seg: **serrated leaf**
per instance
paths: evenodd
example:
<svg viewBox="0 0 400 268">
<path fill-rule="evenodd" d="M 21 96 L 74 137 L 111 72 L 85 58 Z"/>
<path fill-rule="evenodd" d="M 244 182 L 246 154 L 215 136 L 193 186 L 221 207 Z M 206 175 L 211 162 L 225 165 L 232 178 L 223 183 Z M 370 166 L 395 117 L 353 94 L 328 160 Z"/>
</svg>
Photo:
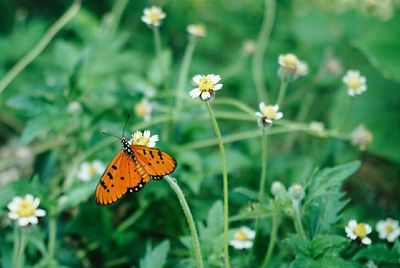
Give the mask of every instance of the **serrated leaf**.
<svg viewBox="0 0 400 268">
<path fill-rule="evenodd" d="M 170 243 L 167 239 L 166 241 L 164 241 L 158 245 L 153 249 L 147 251 L 146 254 L 143 259 L 140 260 L 140 268 L 163 268 L 166 262 L 168 253 L 170 249 Z"/>
<path fill-rule="evenodd" d="M 353 258 L 354 260 L 365 259 L 371 260 L 382 263 L 400 264 L 400 260 L 398 255 L 395 250 L 390 250 L 386 245 L 382 244 L 373 244 L 362 249 L 355 254 Z"/>
</svg>

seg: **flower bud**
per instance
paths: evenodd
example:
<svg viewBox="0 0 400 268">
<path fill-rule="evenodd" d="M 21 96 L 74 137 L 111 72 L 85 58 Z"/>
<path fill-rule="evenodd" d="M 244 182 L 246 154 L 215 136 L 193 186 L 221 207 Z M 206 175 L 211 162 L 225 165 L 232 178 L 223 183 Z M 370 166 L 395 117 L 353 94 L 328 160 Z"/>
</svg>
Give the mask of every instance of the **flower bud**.
<svg viewBox="0 0 400 268">
<path fill-rule="evenodd" d="M 294 184 L 289 188 L 288 192 L 290 197 L 293 201 L 301 201 L 305 196 L 305 192 L 303 187 L 299 184 Z"/>
</svg>

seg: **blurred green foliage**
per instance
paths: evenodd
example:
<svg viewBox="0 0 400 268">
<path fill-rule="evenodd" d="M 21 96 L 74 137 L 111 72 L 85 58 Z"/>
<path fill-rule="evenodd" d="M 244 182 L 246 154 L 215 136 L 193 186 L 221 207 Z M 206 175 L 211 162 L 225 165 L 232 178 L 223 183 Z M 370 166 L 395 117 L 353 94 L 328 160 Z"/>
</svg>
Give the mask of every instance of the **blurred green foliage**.
<svg viewBox="0 0 400 268">
<path fill-rule="evenodd" d="M 259 234 L 251 251 L 231 251 L 232 267 L 260 267 L 268 246 L 272 216 L 281 215 L 279 238 L 269 267 L 363 267 L 368 259 L 384 267 L 397 267 L 400 254 L 400 241 L 390 244 L 379 242 L 376 232 L 372 234 L 373 245 L 355 250 L 354 243 L 345 237 L 344 227 L 350 218 L 375 226 L 376 221 L 389 217 L 400 219 L 400 206 L 398 194 L 400 173 L 400 17 L 397 1 L 391 1 L 391 14 L 362 6 L 338 6 L 326 1 L 277 1 L 276 19 L 263 63 L 265 82 L 272 104 L 279 92 L 278 61 L 279 54 L 294 53 L 309 64 L 309 75 L 290 84 L 281 110 L 286 121 L 267 130 L 283 129 L 283 133 L 268 136 L 267 200 L 249 210 L 249 205 L 257 202 L 261 161 L 260 134 L 256 118 L 222 100 L 236 100 L 256 111 L 258 104 L 251 68 L 252 48 L 247 46 L 256 40 L 263 18 L 264 1 L 203 0 L 171 1 L 128 1 L 120 20 L 115 7 L 125 1 L 85 1 L 77 16 L 62 30 L 50 44 L 0 95 L 0 215 L 3 219 L 0 230 L 0 258 L 2 267 L 11 267 L 13 228 L 7 221 L 7 205 L 14 196 L 30 193 L 41 198 L 41 205 L 57 222 L 56 259 L 54 267 L 194 267 L 192 245 L 185 219 L 175 195 L 164 181 L 154 181 L 139 193 L 127 196 L 114 205 L 105 207 L 96 205 L 93 197 L 98 177 L 86 183 L 78 179 L 79 165 L 94 158 L 108 163 L 120 148 L 118 140 L 100 134 L 104 130 L 120 136 L 127 114 L 134 114 L 136 105 L 144 98 L 150 99 L 155 108 L 150 122 L 134 115 L 129 124 L 129 131 L 148 129 L 162 138 L 156 146 L 169 152 L 177 159 L 178 167 L 174 174 L 184 191 L 198 227 L 202 252 L 206 267 L 222 267 L 222 201 L 221 165 L 216 143 L 206 111 L 198 101 L 191 100 L 187 93 L 192 87 L 189 78 L 198 73 L 215 73 L 221 75 L 224 86 L 212 103 L 226 144 L 230 189 L 231 232 L 241 225 L 255 226 L 254 219 L 260 219 Z M 47 29 L 70 5 L 70 1 L 6 1 L 0 1 L 0 79 L 35 45 Z M 177 114 L 174 104 L 179 70 L 187 41 L 186 25 L 199 22 L 205 23 L 208 36 L 198 41 L 185 86 L 184 110 Z M 269 192 L 271 182 L 278 180 L 287 187 L 294 183 L 301 183 L 307 192 L 301 208 L 308 240 L 302 239 L 293 228 L 291 204 L 274 199 Z M 26 267 L 47 267 L 49 220 L 47 216 L 39 225 L 30 227 L 26 258 Z M 161 5 L 168 15 L 160 28 L 163 50 L 161 55 L 163 67 L 155 55 L 152 30 L 139 20 L 144 8 L 153 4 Z M 368 90 L 353 100 L 351 112 L 347 115 L 350 99 L 341 80 L 347 69 L 358 69 L 367 79 Z M 373 134 L 373 143 L 362 153 L 350 144 L 350 133 L 359 124 L 364 124 Z M 310 121 L 322 121 L 328 130 L 337 131 L 340 137 L 315 135 L 307 128 Z M 33 156 L 29 168 L 19 163 L 18 148 L 28 148 Z M 290 125 L 299 123 L 305 131 L 290 131 Z M 8 171 L 15 167 L 19 176 L 11 180 Z M 81 110 L 71 111 L 71 103 L 79 103 Z M 168 79 L 169 89 L 163 89 L 163 77 Z"/>
</svg>

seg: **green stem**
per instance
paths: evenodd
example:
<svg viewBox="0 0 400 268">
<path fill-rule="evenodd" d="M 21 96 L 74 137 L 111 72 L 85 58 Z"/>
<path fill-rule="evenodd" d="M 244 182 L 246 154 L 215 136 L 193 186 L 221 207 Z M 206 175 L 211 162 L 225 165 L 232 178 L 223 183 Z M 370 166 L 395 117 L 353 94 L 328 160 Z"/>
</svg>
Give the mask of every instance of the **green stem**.
<svg viewBox="0 0 400 268">
<path fill-rule="evenodd" d="M 264 77 L 263 64 L 264 56 L 270 37 L 274 22 L 276 9 L 276 4 L 275 0 L 265 0 L 265 4 L 263 21 L 258 38 L 257 43 L 256 50 L 253 56 L 252 61 L 252 74 L 255 86 L 257 93 L 258 101 L 260 102 L 264 100 L 268 102 L 268 94 L 264 82 Z"/>
<path fill-rule="evenodd" d="M 225 104 L 233 106 L 243 111 L 253 117 L 251 120 L 254 121 L 255 115 L 255 111 L 247 105 L 244 103 L 235 99 L 231 98 L 222 98 L 224 97 L 216 99 L 214 101 L 215 104 Z"/>
<path fill-rule="evenodd" d="M 194 250 L 198 268 L 202 268 L 203 267 L 203 263 L 200 245 L 199 239 L 197 233 L 196 227 L 191 211 L 187 202 L 185 198 L 184 194 L 174 178 L 173 178 L 169 176 L 164 176 L 165 179 L 173 190 L 174 190 L 178 198 L 186 218 L 191 233 Z"/>
<path fill-rule="evenodd" d="M 269 264 L 277 238 L 277 234 L 280 222 L 280 220 L 279 216 L 276 216 L 276 215 L 272 217 L 272 225 L 268 247 L 267 253 L 264 259 L 262 266 L 262 268 L 267 268 Z"/>
<path fill-rule="evenodd" d="M 262 128 L 261 141 L 261 167 L 260 184 L 259 195 L 259 199 L 260 205 L 262 202 L 264 197 L 265 189 L 266 176 L 267 158 L 267 138 L 265 128 Z"/>
<path fill-rule="evenodd" d="M 13 267 L 17 267 L 17 263 L 18 255 L 20 244 L 19 234 L 19 230 L 16 224 L 14 226 L 14 235 L 13 239 L 14 241 L 13 252 L 12 263 Z"/>
<path fill-rule="evenodd" d="M 23 228 L 20 228 L 20 234 L 19 241 L 20 239 L 19 246 L 16 260 L 16 264 L 15 268 L 23 268 L 24 266 L 24 253 L 26 245 L 27 239 L 27 231 L 25 227 L 21 227 Z"/>
<path fill-rule="evenodd" d="M 182 103 L 184 95 L 184 91 L 187 81 L 188 74 L 190 65 L 195 48 L 197 39 L 193 38 L 189 38 L 189 42 L 185 50 L 184 55 L 179 73 L 178 81 L 177 86 L 176 97 L 177 113 L 179 114 L 182 109 L 182 107 L 183 103 Z"/>
<path fill-rule="evenodd" d="M 351 113 L 354 101 L 354 97 L 350 97 L 350 100 L 349 100 L 347 109 L 344 115 L 344 118 L 341 125 L 340 125 L 338 130 L 341 131 L 343 131 L 345 128 L 349 120 Z"/>
<path fill-rule="evenodd" d="M 116 1 L 113 7 L 112 12 L 113 16 L 112 17 L 112 22 L 110 28 L 110 32 L 111 36 L 114 36 L 119 24 L 120 20 L 125 9 L 129 1 L 130 0 L 120 0 Z"/>
<path fill-rule="evenodd" d="M 155 50 L 156 56 L 159 62 L 159 64 L 162 80 L 164 84 L 164 90 L 167 90 L 168 88 L 167 78 L 165 72 L 166 71 L 162 57 L 162 52 L 161 41 L 160 32 L 158 27 L 153 27 L 153 33 L 155 45 Z"/>
<path fill-rule="evenodd" d="M 300 202 L 297 200 L 293 200 L 292 205 L 293 205 L 294 213 L 294 222 L 296 230 L 296 231 L 301 238 L 305 240 L 306 238 L 306 237 L 302 223 L 301 219 L 300 206 Z"/>
<path fill-rule="evenodd" d="M 16 63 L 2 79 L 0 82 L 0 95 L 15 78 L 18 74 L 22 71 L 44 50 L 54 37 L 66 24 L 72 20 L 80 9 L 81 5 L 81 0 L 75 0 L 69 9 L 52 25 L 36 45 L 22 58 Z"/>
<path fill-rule="evenodd" d="M 145 211 L 147 207 L 147 205 L 144 206 L 139 208 L 139 210 L 138 210 L 128 218 L 121 223 L 117 228 L 113 234 L 113 236 L 116 236 L 121 233 L 128 229 L 131 226 L 142 216 Z"/>
<path fill-rule="evenodd" d="M 282 79 L 280 84 L 279 95 L 278 93 L 277 103 L 280 107 L 281 106 L 283 102 L 285 95 L 288 84 L 288 81 L 286 79 Z"/>
<path fill-rule="evenodd" d="M 229 241 L 228 232 L 228 227 L 229 229 L 228 222 L 229 215 L 228 198 L 228 178 L 226 161 L 225 154 L 221 133 L 213 111 L 209 102 L 206 100 L 205 104 L 209 113 L 210 117 L 218 142 L 220 151 L 220 155 L 222 164 L 223 182 L 223 190 L 224 212 L 224 252 L 225 268 L 230 268 L 229 254 L 229 250 L 228 239 Z"/>
<path fill-rule="evenodd" d="M 57 228 L 57 219 L 54 215 L 49 217 L 49 231 L 48 250 L 48 263 L 50 266 L 53 262 L 54 257 L 55 259 L 55 251 L 56 247 L 55 247 Z"/>
</svg>

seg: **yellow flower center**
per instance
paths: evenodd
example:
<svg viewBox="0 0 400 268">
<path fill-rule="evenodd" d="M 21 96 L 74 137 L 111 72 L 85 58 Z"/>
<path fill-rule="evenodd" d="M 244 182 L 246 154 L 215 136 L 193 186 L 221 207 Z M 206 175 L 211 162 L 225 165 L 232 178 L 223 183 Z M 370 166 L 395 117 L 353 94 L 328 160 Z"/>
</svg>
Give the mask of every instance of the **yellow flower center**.
<svg viewBox="0 0 400 268">
<path fill-rule="evenodd" d="M 155 23 L 160 21 L 161 20 L 160 13 L 156 12 L 151 12 L 149 15 L 149 17 L 151 21 L 151 22 Z"/>
<path fill-rule="evenodd" d="M 295 71 L 299 62 L 298 58 L 293 54 L 288 54 L 283 57 L 283 62 L 285 66 L 286 67 L 292 69 L 294 71 Z"/>
<path fill-rule="evenodd" d="M 212 91 L 214 89 L 214 85 L 210 79 L 206 77 L 201 77 L 199 80 L 198 86 L 200 91 L 204 92 L 208 91 Z"/>
<path fill-rule="evenodd" d="M 365 225 L 366 224 L 360 223 L 353 229 L 355 230 L 353 230 L 356 235 L 360 238 L 362 239 L 362 238 L 366 237 L 367 233 L 367 231 Z"/>
<path fill-rule="evenodd" d="M 135 112 L 137 116 L 142 117 L 146 116 L 147 115 L 149 110 L 147 106 L 147 103 L 146 103 L 142 101 L 143 102 L 138 103 L 135 107 Z"/>
<path fill-rule="evenodd" d="M 268 119 L 272 119 L 275 118 L 276 114 L 276 112 L 272 106 L 267 106 L 267 108 L 266 106 L 262 112 L 266 118 L 267 117 Z"/>
<path fill-rule="evenodd" d="M 88 171 L 88 172 L 90 176 L 95 176 L 97 174 L 97 170 L 95 166 L 94 165 L 90 165 Z"/>
<path fill-rule="evenodd" d="M 132 140 L 132 144 L 136 145 L 147 146 L 148 146 L 149 140 L 149 138 L 142 136 L 142 137 L 135 139 Z"/>
<path fill-rule="evenodd" d="M 393 225 L 389 223 L 387 225 L 386 223 L 384 230 L 385 228 L 386 233 L 391 234 L 394 230 L 395 229 Z"/>
<path fill-rule="evenodd" d="M 20 202 L 18 209 L 17 207 L 17 212 L 20 217 L 28 217 L 34 215 L 34 214 L 36 210 L 32 202 L 27 201 L 26 199 L 22 199 L 21 204 Z"/>
<path fill-rule="evenodd" d="M 249 240 L 249 238 L 247 234 L 244 230 L 239 230 L 239 231 L 235 233 L 234 237 L 236 240 L 245 241 Z"/>
<path fill-rule="evenodd" d="M 359 78 L 353 78 L 349 80 L 347 84 L 348 88 L 352 90 L 354 90 L 360 88 L 361 84 L 361 82 Z"/>
</svg>

